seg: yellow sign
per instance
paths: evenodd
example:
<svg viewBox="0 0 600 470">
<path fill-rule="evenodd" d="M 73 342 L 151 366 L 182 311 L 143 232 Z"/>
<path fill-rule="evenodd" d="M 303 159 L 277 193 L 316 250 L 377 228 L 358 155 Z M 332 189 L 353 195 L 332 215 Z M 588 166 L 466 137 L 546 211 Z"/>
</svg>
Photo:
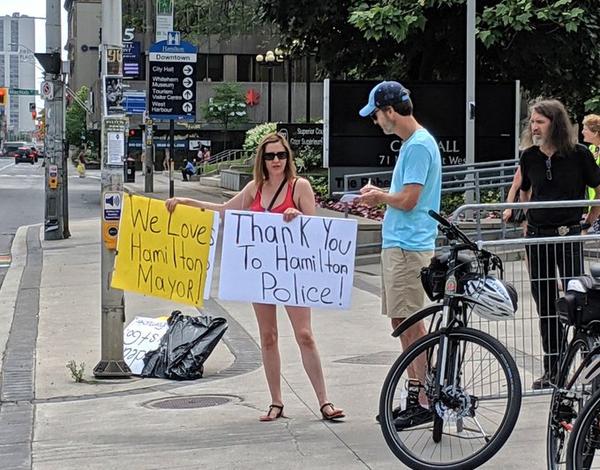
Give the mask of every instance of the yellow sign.
<svg viewBox="0 0 600 470">
<path fill-rule="evenodd" d="M 164 201 L 128 194 L 124 199 L 118 237 L 117 253 L 111 286 L 115 288 L 154 296 L 192 305 L 201 306 L 203 302 L 203 295 L 208 265 L 209 248 L 214 214 L 210 211 L 205 211 L 180 204 L 172 214 L 166 210 Z"/>
</svg>

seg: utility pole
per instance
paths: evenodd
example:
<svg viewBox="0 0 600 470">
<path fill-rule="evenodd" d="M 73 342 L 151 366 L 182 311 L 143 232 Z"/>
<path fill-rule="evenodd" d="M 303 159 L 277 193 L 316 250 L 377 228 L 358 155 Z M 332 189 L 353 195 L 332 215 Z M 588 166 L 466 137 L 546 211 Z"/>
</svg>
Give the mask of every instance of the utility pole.
<svg viewBox="0 0 600 470">
<path fill-rule="evenodd" d="M 101 175 L 102 192 L 101 196 L 102 214 L 101 273 L 101 359 L 94 369 L 94 375 L 99 378 L 128 378 L 132 373 L 123 359 L 123 330 L 125 319 L 125 311 L 123 291 L 111 288 L 112 271 L 116 254 L 116 244 L 123 197 L 123 169 L 125 154 L 125 139 L 127 134 L 128 120 L 124 115 L 124 111 L 109 104 L 109 97 L 107 92 L 109 80 L 107 76 L 110 70 L 111 91 L 122 86 L 122 7 L 121 0 L 102 0 L 101 86 L 103 95 L 101 154 L 102 158 Z"/>
<path fill-rule="evenodd" d="M 466 44 L 466 99 L 465 145 L 466 154 L 465 163 L 470 164 L 475 163 L 475 122 L 476 114 L 475 91 L 476 86 L 475 81 L 476 72 L 475 68 L 476 60 L 476 0 L 467 0 Z M 466 191 L 466 203 L 474 203 L 474 191 Z"/>
<path fill-rule="evenodd" d="M 143 144 L 145 148 L 144 173 L 145 192 L 153 192 L 154 161 L 153 128 L 153 121 L 145 112 L 144 117 L 144 127 Z M 146 9 L 144 40 L 145 50 L 149 52 L 150 46 L 154 43 L 155 37 L 154 38 L 155 4 L 155 0 L 146 0 L 145 11 Z M 148 84 L 149 70 L 149 55 L 147 52 L 146 57 L 146 79 Z M 149 100 L 149 96 L 147 96 L 147 104 Z"/>
<path fill-rule="evenodd" d="M 65 106 L 64 99 L 64 83 L 62 79 L 61 44 L 61 21 L 60 0 L 46 0 L 46 54 L 35 54 L 45 71 L 42 88 L 49 92 L 45 94 L 46 104 L 46 119 L 47 131 L 45 141 L 45 151 L 48 160 L 45 169 L 45 221 L 44 240 L 50 240 L 64 239 L 70 237 L 68 218 L 68 202 L 67 151 L 64 135 Z"/>
</svg>

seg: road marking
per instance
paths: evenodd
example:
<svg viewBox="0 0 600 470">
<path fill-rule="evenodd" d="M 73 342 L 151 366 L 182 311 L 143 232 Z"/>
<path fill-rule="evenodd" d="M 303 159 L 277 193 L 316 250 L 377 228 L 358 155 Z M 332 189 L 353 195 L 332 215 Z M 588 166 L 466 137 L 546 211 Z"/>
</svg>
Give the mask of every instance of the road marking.
<svg viewBox="0 0 600 470">
<path fill-rule="evenodd" d="M 0 254 L 0 268 L 10 266 L 12 259 L 11 255 L 9 254 Z"/>
<path fill-rule="evenodd" d="M 7 178 L 43 178 L 44 176 L 45 175 L 33 174 L 28 174 L 30 175 L 24 174 L 18 174 L 14 175 L 6 174 L 0 174 L 0 177 Z"/>
<path fill-rule="evenodd" d="M 13 161 L 12 163 L 10 163 L 2 167 L 0 167 L 0 171 L 1 171 L 7 168 L 15 165 Z"/>
</svg>

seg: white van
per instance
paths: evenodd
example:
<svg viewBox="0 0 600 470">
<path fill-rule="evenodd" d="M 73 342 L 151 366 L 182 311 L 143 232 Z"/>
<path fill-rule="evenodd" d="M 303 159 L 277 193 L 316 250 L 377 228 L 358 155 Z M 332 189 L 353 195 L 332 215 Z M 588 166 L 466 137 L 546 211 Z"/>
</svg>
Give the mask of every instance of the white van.
<svg viewBox="0 0 600 470">
<path fill-rule="evenodd" d="M 12 153 L 13 152 L 17 150 L 19 148 L 28 146 L 27 142 L 21 141 L 5 141 L 2 146 L 0 150 L 0 156 L 10 157 Z"/>
</svg>

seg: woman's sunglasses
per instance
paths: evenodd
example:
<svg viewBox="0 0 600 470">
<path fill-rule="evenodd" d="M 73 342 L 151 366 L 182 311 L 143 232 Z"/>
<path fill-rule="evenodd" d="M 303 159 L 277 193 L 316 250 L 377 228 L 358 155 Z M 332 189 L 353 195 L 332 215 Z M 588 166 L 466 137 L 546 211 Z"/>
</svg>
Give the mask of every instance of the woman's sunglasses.
<svg viewBox="0 0 600 470">
<path fill-rule="evenodd" d="M 282 160 L 287 159 L 289 155 L 287 151 L 282 151 L 280 152 L 267 152 L 263 154 L 263 159 L 267 161 L 271 161 L 275 159 L 276 156 L 279 160 Z"/>
<path fill-rule="evenodd" d="M 548 181 L 551 181 L 553 177 L 552 176 L 552 168 L 551 159 L 549 158 L 547 158 L 545 162 L 546 166 L 546 177 Z"/>
</svg>

